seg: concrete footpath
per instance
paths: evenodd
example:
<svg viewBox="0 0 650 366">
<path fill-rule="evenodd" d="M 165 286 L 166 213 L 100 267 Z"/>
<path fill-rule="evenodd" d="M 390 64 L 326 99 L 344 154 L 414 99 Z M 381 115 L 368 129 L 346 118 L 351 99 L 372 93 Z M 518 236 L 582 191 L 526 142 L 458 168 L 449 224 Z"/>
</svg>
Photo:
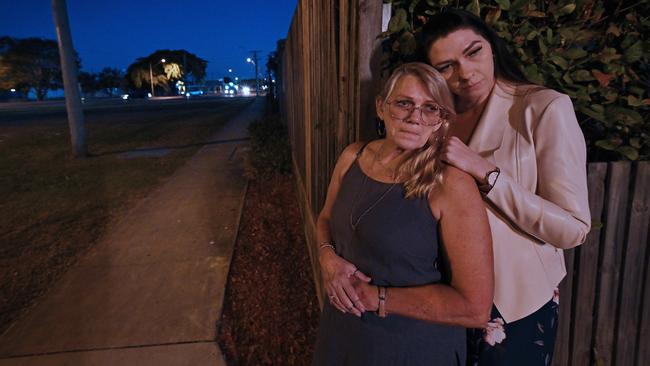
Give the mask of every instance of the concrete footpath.
<svg viewBox="0 0 650 366">
<path fill-rule="evenodd" d="M 242 153 L 247 144 L 247 124 L 261 114 L 264 102 L 261 98 L 232 120 L 210 140 L 218 142 L 204 147 L 168 179 L 108 228 L 104 237 L 31 309 L 0 337 L 0 366 L 17 365 L 226 365 L 216 343 L 216 327 L 222 311 L 225 286 L 248 180 L 243 177 Z"/>
</svg>

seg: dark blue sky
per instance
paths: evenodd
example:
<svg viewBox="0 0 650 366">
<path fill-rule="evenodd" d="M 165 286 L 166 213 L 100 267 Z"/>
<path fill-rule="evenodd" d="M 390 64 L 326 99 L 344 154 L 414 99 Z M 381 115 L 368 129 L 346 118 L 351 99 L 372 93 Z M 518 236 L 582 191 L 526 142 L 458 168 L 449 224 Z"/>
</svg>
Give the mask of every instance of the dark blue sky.
<svg viewBox="0 0 650 366">
<path fill-rule="evenodd" d="M 208 61 L 207 77 L 211 79 L 225 76 L 229 67 L 233 69 L 233 76 L 247 78 L 255 76 L 253 66 L 245 62 L 251 50 L 263 50 L 260 72 L 264 72 L 267 54 L 276 49 L 276 41 L 286 37 L 296 5 L 297 0 L 140 0 L 114 0 L 108 1 L 86 0 L 67 0 L 68 12 L 74 45 L 82 60 L 82 70 L 96 72 L 105 67 L 124 69 L 137 58 L 145 56 L 159 49 L 185 49 Z M 56 39 L 50 0 L 0 0 L 0 34 L 19 38 L 34 37 Z"/>
</svg>

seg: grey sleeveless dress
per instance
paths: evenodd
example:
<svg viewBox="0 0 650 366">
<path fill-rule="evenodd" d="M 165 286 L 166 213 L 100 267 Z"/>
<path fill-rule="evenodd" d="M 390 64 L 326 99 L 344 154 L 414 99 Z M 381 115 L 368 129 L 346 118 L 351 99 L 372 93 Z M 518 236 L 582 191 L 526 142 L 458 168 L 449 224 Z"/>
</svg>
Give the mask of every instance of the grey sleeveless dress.
<svg viewBox="0 0 650 366">
<path fill-rule="evenodd" d="M 405 199 L 403 186 L 383 183 L 366 176 L 355 160 L 343 179 L 333 207 L 330 229 L 339 255 L 357 266 L 359 270 L 371 277 L 374 285 L 393 287 L 415 286 L 443 282 L 443 274 L 438 268 L 438 234 L 437 221 L 432 215 L 427 200 L 423 198 Z M 326 301 L 321 318 L 312 366 L 340 366 L 441 365 L 459 365 L 465 362 L 466 333 L 464 328 L 436 324 L 389 313 L 386 318 L 379 318 L 374 312 L 365 312 L 360 319 L 350 314 L 343 314 Z"/>
</svg>

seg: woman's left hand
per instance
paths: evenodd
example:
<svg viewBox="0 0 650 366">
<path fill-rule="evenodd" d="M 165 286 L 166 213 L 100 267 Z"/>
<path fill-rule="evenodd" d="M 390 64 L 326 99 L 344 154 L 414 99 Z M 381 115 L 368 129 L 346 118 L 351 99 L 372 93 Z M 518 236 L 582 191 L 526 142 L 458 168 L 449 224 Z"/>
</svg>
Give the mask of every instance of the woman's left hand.
<svg viewBox="0 0 650 366">
<path fill-rule="evenodd" d="M 472 150 L 457 137 L 453 136 L 448 139 L 443 148 L 441 154 L 441 160 L 469 174 L 481 184 L 485 184 L 485 177 L 487 173 L 495 169 L 495 165 L 482 157 Z"/>
</svg>

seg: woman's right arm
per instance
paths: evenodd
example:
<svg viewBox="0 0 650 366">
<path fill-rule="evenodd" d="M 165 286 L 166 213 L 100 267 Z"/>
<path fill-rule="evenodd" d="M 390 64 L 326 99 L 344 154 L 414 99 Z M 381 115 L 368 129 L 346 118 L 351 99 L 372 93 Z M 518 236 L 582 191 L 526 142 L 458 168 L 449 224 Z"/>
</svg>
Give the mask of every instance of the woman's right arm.
<svg viewBox="0 0 650 366">
<path fill-rule="evenodd" d="M 583 243 L 590 229 L 591 219 L 588 200 L 586 166 L 586 150 L 584 138 L 577 121 L 570 98 L 564 94 L 551 99 L 538 97 L 533 100 L 543 111 L 536 119 L 536 125 L 531 129 L 534 151 L 534 156 L 528 156 L 524 153 L 517 155 L 517 166 L 511 167 L 518 174 L 535 174 L 537 185 L 534 191 L 521 185 L 516 178 L 508 174 L 508 170 L 503 167 L 494 185 L 485 197 L 518 229 L 543 242 L 562 249 L 568 249 Z M 495 168 L 494 164 L 477 154 L 456 137 L 451 137 L 443 152 L 443 160 L 469 173 L 478 181 L 483 180 L 486 173 Z"/>
<path fill-rule="evenodd" d="M 369 277 L 357 270 L 356 266 L 337 255 L 334 249 L 328 246 L 320 247 L 324 243 L 332 243 L 333 239 L 331 235 L 330 221 L 333 205 L 339 190 L 342 179 L 356 158 L 357 153 L 361 147 L 362 143 L 354 143 L 345 148 L 336 164 L 329 184 L 325 203 L 318 217 L 316 225 L 316 232 L 317 242 L 319 246 L 318 253 L 319 262 L 324 286 L 329 300 L 336 308 L 343 312 L 349 312 L 359 316 L 366 310 L 361 302 L 351 282 L 351 277 L 367 282 L 371 281 Z"/>
<path fill-rule="evenodd" d="M 449 285 L 443 283 L 409 287 L 390 287 L 386 289 L 385 309 L 388 314 L 392 313 L 437 323 L 477 328 L 484 327 L 488 322 L 493 300 L 494 275 L 493 268 L 492 239 L 484 203 L 479 193 L 473 178 L 454 167 L 447 167 L 445 174 L 444 183 L 440 190 L 432 199 L 432 212 L 439 212 L 440 231 L 451 277 Z M 378 310 L 378 287 L 363 283 L 355 283 L 363 302 L 369 310 Z"/>
</svg>

